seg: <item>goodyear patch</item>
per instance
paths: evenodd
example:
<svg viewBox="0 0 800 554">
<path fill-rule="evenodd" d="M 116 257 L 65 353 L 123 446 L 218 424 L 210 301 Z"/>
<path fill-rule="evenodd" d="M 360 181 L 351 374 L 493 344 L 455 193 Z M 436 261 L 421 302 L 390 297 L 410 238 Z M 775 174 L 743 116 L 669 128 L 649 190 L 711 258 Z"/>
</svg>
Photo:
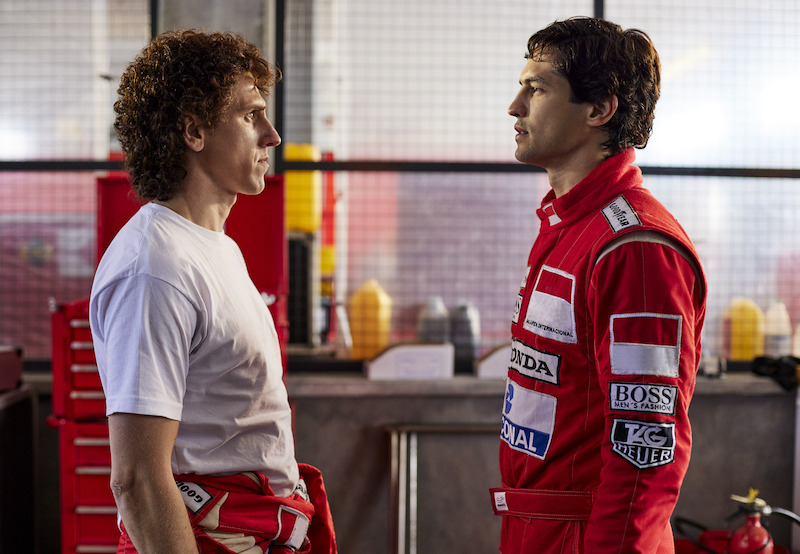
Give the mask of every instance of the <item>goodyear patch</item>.
<svg viewBox="0 0 800 554">
<path fill-rule="evenodd" d="M 181 494 L 185 505 L 192 513 L 196 514 L 206 506 L 213 498 L 212 494 L 196 483 L 186 482 L 175 480 L 176 484 Z"/>
<path fill-rule="evenodd" d="M 619 196 L 601 211 L 615 234 L 622 230 L 630 227 L 641 226 L 641 222 L 636 213 L 625 198 L 623 196 Z"/>
</svg>

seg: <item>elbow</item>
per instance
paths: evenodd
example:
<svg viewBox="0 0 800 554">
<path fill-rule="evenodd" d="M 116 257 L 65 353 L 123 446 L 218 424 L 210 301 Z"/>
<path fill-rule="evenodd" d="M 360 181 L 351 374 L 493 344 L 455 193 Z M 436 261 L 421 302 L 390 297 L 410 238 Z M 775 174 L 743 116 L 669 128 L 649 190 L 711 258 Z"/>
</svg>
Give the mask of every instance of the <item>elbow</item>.
<svg viewBox="0 0 800 554">
<path fill-rule="evenodd" d="M 122 470 L 115 468 L 112 463 L 112 469 L 110 479 L 110 488 L 118 507 L 122 508 L 127 498 L 135 497 L 137 491 L 141 486 L 143 479 L 137 475 L 136 471 L 130 469 Z"/>
</svg>

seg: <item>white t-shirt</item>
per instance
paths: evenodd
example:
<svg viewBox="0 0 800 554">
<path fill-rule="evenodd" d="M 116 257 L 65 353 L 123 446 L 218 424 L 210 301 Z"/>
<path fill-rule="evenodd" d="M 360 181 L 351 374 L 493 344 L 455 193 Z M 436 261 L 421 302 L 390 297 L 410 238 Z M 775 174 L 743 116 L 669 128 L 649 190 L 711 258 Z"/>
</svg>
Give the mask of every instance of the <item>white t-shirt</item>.
<svg viewBox="0 0 800 554">
<path fill-rule="evenodd" d="M 265 473 L 275 494 L 283 497 L 293 492 L 298 480 L 291 425 L 291 413 L 283 379 L 279 341 L 270 312 L 250 278 L 238 246 L 227 235 L 201 227 L 162 206 L 152 203 L 143 206 L 115 237 L 98 266 L 91 293 L 90 320 L 97 362 L 107 402 L 107 414 L 130 413 L 160 416 L 181 421 L 172 457 L 172 468 L 174 473 L 226 474 L 250 471 Z"/>
</svg>

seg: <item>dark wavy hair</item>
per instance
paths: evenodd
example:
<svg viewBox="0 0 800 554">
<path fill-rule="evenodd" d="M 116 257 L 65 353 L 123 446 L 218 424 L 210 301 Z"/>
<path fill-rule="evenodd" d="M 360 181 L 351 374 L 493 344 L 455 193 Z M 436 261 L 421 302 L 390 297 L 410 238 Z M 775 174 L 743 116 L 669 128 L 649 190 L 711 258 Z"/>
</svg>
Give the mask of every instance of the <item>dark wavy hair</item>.
<svg viewBox="0 0 800 554">
<path fill-rule="evenodd" d="M 227 33 L 206 33 L 187 30 L 161 33 L 139 54 L 122 75 L 114 108 L 116 115 L 114 125 L 125 155 L 125 166 L 130 175 L 134 191 L 141 200 L 169 200 L 186 175 L 185 161 L 186 147 L 182 135 L 181 116 L 191 114 L 197 117 L 209 128 L 214 127 L 231 103 L 234 83 L 245 73 L 252 76 L 258 89 L 265 95 L 280 76 L 278 71 L 265 60 L 256 46 L 238 35 Z"/>
<path fill-rule="evenodd" d="M 570 84 L 573 102 L 598 102 L 614 94 L 618 100 L 618 108 L 612 118 L 604 125 L 608 138 L 604 145 L 610 157 L 630 147 L 645 148 L 652 131 L 655 105 L 660 95 L 660 62 L 659 57 L 648 35 L 637 29 L 623 30 L 620 26 L 602 19 L 580 17 L 555 22 L 532 35 L 528 41 L 526 58 L 539 60 L 545 57 Z"/>
</svg>

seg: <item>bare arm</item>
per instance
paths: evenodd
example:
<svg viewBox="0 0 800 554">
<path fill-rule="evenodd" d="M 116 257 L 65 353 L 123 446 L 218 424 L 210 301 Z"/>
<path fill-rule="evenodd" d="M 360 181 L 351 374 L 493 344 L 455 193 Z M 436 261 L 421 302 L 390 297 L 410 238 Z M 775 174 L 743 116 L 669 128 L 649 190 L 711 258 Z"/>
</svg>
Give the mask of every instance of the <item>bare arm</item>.
<svg viewBox="0 0 800 554">
<path fill-rule="evenodd" d="M 173 477 L 170 462 L 179 422 L 161 417 L 122 413 L 109 415 L 109 429 L 112 461 L 111 486 L 124 525 L 137 550 L 142 554 L 165 552 L 177 554 L 197 554 L 198 550 L 185 507 Z"/>
</svg>

